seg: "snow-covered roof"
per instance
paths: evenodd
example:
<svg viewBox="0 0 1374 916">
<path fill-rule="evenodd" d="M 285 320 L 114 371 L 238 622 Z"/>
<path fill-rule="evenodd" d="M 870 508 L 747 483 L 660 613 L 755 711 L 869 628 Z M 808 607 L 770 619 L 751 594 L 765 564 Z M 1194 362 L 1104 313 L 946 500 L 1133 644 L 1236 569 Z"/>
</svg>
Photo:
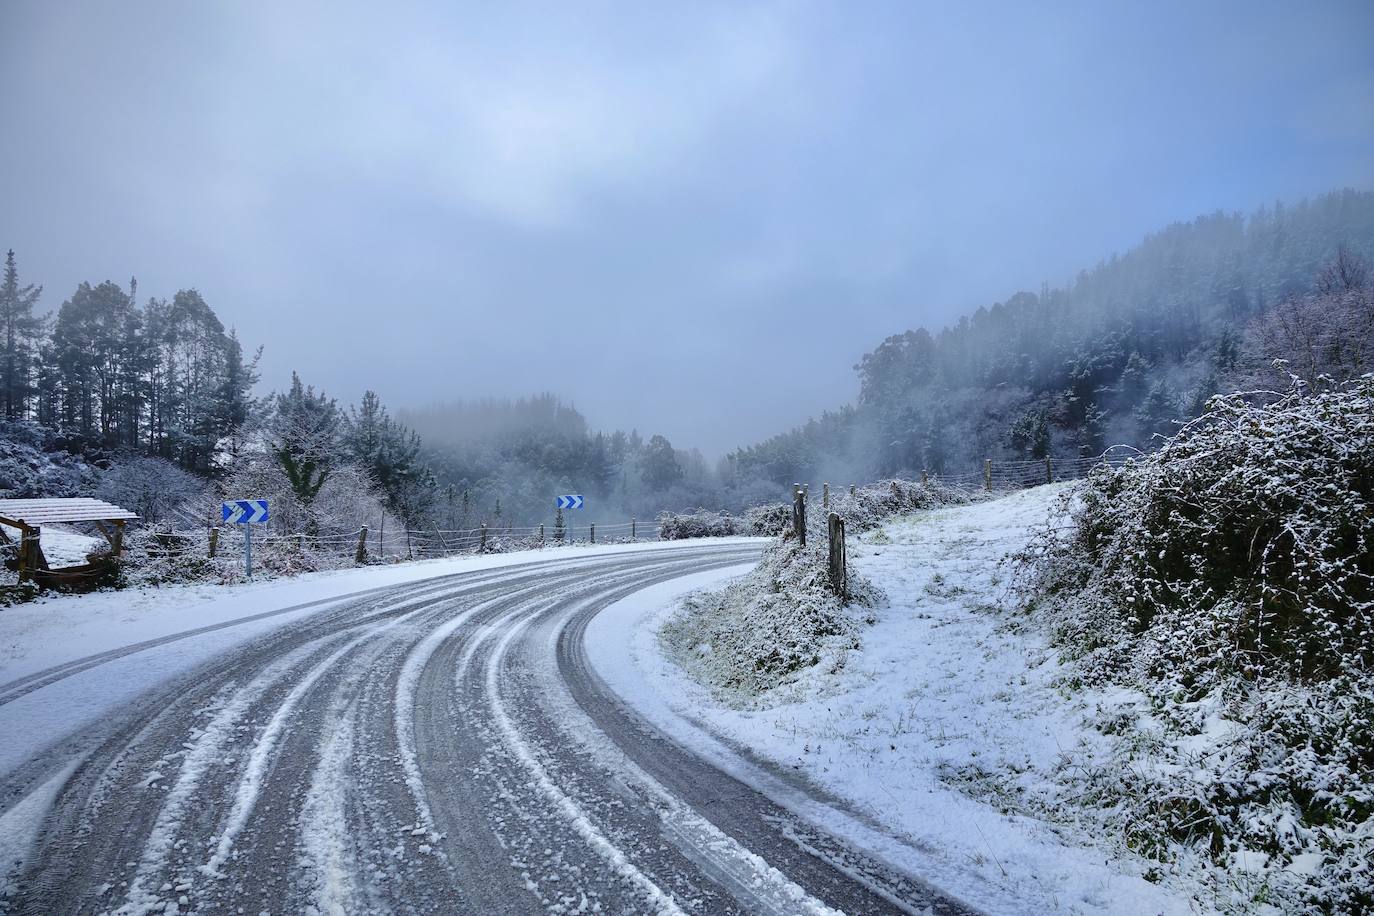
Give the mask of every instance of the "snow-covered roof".
<svg viewBox="0 0 1374 916">
<path fill-rule="evenodd" d="M 137 519 L 137 514 L 107 502 L 92 498 L 47 498 L 43 499 L 0 499 L 0 523 L 15 525 L 19 523 L 32 527 L 52 523 L 92 521 L 117 521 Z"/>
</svg>

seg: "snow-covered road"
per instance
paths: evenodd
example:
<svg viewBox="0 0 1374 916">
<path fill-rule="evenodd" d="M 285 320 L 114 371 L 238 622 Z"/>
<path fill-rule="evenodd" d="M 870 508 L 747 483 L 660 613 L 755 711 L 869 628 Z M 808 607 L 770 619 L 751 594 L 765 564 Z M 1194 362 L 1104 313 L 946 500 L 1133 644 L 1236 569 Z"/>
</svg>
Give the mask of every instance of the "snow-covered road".
<svg viewBox="0 0 1374 916">
<path fill-rule="evenodd" d="M 639 591 L 691 575 L 739 571 L 757 556 L 758 545 L 736 542 L 643 550 L 477 571 L 391 587 L 282 616 L 268 632 L 226 647 L 135 697 L 4 773 L 0 809 L 11 828 L 52 802 L 37 845 L 1 907 L 17 913 L 347 913 L 704 912 L 793 913 L 968 912 L 965 908 L 820 831 L 794 811 L 668 739 L 613 692 L 587 660 L 586 629 L 597 614 Z M 66 661 L 0 685 L 0 708 L 68 701 L 73 683 L 100 683 L 98 674 L 220 631 Z"/>
</svg>

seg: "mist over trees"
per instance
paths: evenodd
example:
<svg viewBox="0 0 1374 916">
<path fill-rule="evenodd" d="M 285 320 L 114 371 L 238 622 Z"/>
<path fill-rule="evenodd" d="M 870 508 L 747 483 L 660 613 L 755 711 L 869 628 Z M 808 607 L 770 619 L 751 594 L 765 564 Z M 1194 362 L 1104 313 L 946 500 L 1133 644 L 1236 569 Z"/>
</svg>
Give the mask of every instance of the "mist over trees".
<svg viewBox="0 0 1374 916">
<path fill-rule="evenodd" d="M 646 441 L 637 430 L 593 431 L 580 411 L 547 392 L 530 398 L 459 401 L 399 412 L 401 419 L 419 433 L 425 444 L 423 454 L 437 481 L 441 516 L 450 527 L 464 527 L 482 521 L 492 524 L 535 524 L 552 519 L 552 496 L 574 492 L 588 497 L 587 508 L 567 518 L 577 525 L 601 520 L 652 519 L 660 510 L 722 505 L 726 497 L 716 475 L 698 451 L 676 449 L 666 437 L 655 433 Z"/>
<path fill-rule="evenodd" d="M 1081 272 L 1068 286 L 1018 293 L 934 333 L 922 327 L 887 338 L 855 366 L 861 386 L 857 403 L 729 455 L 721 468 L 727 486 L 763 480 L 781 486 L 795 480 L 868 480 L 880 476 L 973 471 L 983 458 L 1038 458 L 1047 455 L 1096 455 L 1112 443 L 1148 447 L 1151 437 L 1177 428 L 1177 421 L 1198 414 L 1209 396 L 1233 388 L 1275 383 L 1274 359 L 1288 360 L 1292 372 L 1312 381 L 1324 373 L 1347 377 L 1370 371 L 1371 304 L 1368 265 L 1374 253 L 1374 193 L 1346 190 L 1288 207 L 1280 203 L 1248 215 L 1217 213 L 1170 226 L 1124 254 Z"/>
<path fill-rule="evenodd" d="M 885 339 L 860 360 L 858 401 L 709 464 L 697 450 L 678 447 L 658 431 L 594 430 L 579 410 L 550 393 L 519 399 L 457 400 L 391 413 L 364 378 L 358 403 L 344 404 L 295 375 L 285 391 L 256 397 L 257 363 L 194 288 L 139 302 L 137 284 L 83 283 L 49 316 L 36 312 L 44 289 L 23 277 L 13 251 L 6 257 L 0 299 L 0 489 L 8 496 L 104 494 L 134 504 L 147 519 L 172 519 L 182 503 L 204 524 L 220 497 L 268 496 L 280 529 L 314 534 L 383 526 L 418 530 L 552 523 L 555 494 L 583 493 L 588 507 L 565 518 L 568 524 L 655 517 L 662 509 L 741 508 L 780 499 L 793 481 L 859 483 L 885 476 L 970 472 L 982 459 L 1093 455 L 1119 442 L 1142 447 L 1202 410 L 1208 396 L 1235 388 L 1286 387 L 1289 372 L 1316 386 L 1360 375 L 1374 368 L 1374 285 L 1374 193 L 1343 191 L 1292 206 L 1276 205 L 1247 216 L 1218 213 L 1169 227 L 1059 287 L 1019 293 L 938 331 L 918 328 Z"/>
</svg>

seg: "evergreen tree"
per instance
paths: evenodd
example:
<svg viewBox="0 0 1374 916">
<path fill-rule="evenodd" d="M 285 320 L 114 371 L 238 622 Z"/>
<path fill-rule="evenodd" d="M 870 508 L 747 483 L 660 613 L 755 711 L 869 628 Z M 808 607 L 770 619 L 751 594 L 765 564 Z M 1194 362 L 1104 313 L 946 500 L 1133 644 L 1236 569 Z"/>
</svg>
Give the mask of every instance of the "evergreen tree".
<svg viewBox="0 0 1374 916">
<path fill-rule="evenodd" d="M 293 372 L 291 386 L 287 393 L 277 395 L 276 412 L 272 425 L 272 450 L 298 500 L 308 510 L 329 476 L 340 452 L 341 415 L 336 403 L 323 392 L 316 395 L 312 386 L 304 386 L 298 375 Z M 316 526 L 311 523 L 311 534 Z"/>
<path fill-rule="evenodd" d="M 418 521 L 422 506 L 426 508 L 433 503 L 433 494 L 426 492 L 434 487 L 433 476 L 421 462 L 422 443 L 418 435 L 392 419 L 375 392 L 367 390 L 358 408 L 351 408 L 345 423 L 344 441 L 348 453 L 371 474 L 386 495 L 388 506 L 409 523 Z"/>
<path fill-rule="evenodd" d="M 641 480 L 652 490 L 662 492 L 682 479 L 683 472 L 675 451 L 669 441 L 661 435 L 654 434 L 645 447 L 641 462 Z"/>
<path fill-rule="evenodd" d="M 3 338 L 3 351 L 0 355 L 0 400 L 6 420 L 15 420 L 27 416 L 29 400 L 32 394 L 32 363 L 43 322 L 41 318 L 33 315 L 33 308 L 41 295 L 42 287 L 33 285 L 20 286 L 14 250 L 10 249 L 7 254 L 2 284 L 0 282 L 0 334 Z"/>
</svg>

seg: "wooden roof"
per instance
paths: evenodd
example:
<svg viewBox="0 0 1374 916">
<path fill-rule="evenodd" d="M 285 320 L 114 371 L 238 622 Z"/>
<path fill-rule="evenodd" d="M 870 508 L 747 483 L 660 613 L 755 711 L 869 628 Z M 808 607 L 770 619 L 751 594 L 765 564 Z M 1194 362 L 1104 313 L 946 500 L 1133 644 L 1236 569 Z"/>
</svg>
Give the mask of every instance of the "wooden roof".
<svg viewBox="0 0 1374 916">
<path fill-rule="evenodd" d="M 92 521 L 125 521 L 139 518 L 135 513 L 101 500 L 90 498 L 48 498 L 44 499 L 0 499 L 0 523 L 20 527 L 24 526 L 33 527 L 51 523 L 62 523 Z"/>
</svg>

